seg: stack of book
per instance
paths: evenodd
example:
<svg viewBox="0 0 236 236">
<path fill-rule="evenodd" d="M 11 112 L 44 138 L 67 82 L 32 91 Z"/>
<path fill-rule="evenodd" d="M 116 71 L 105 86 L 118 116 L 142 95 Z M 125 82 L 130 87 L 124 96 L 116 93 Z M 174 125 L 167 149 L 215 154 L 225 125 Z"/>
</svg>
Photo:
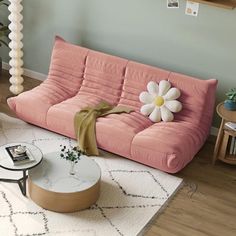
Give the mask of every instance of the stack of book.
<svg viewBox="0 0 236 236">
<path fill-rule="evenodd" d="M 12 164 L 16 166 L 26 164 L 35 161 L 35 160 L 29 149 L 22 145 L 16 145 L 12 146 L 9 146 L 5 148 L 8 155 L 12 163 Z"/>
<path fill-rule="evenodd" d="M 232 136 L 231 139 L 230 147 L 229 152 L 230 155 L 236 155 L 236 137 L 234 136 Z M 231 122 L 227 122 L 226 124 L 225 122 L 225 126 L 228 128 L 226 129 L 229 129 L 236 132 L 236 123 Z"/>
</svg>

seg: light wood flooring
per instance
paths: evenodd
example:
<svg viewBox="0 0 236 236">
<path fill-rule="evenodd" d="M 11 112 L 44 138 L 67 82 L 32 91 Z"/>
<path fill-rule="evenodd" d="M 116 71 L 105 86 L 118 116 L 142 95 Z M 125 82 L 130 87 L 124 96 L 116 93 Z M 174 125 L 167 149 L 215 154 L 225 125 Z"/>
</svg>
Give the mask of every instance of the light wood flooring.
<svg viewBox="0 0 236 236">
<path fill-rule="evenodd" d="M 176 175 L 183 178 L 185 183 L 161 214 L 153 220 L 148 229 L 144 234 L 146 236 L 200 236 L 206 235 L 217 236 L 236 236 L 236 166 L 231 166 L 218 161 L 214 167 L 211 162 L 215 139 L 211 137 L 189 165 Z M 9 88 L 9 84 L 8 80 L 9 76 L 7 72 L 5 72 L 0 80 L 0 112 L 3 112 L 9 115 L 14 115 L 7 106 L 6 101 L 6 97 L 10 95 Z M 29 78 L 25 78 L 24 86 L 26 90 L 30 89 L 41 83 L 39 81 Z"/>
</svg>

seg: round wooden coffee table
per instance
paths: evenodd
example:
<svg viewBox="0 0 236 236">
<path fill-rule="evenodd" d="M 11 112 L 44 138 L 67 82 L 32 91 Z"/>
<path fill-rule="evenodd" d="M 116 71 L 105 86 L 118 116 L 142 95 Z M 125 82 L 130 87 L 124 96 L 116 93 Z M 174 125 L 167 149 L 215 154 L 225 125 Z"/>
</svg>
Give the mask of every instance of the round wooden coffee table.
<svg viewBox="0 0 236 236">
<path fill-rule="evenodd" d="M 70 162 L 59 157 L 60 153 L 56 152 L 53 153 L 45 154 L 42 163 L 31 171 L 29 171 L 29 194 L 32 200 L 37 204 L 46 209 L 57 212 L 73 212 L 87 208 L 96 202 L 99 196 L 100 190 L 100 185 L 101 171 L 99 166 L 90 158 L 82 155 L 81 158 L 75 166 L 75 175 L 70 174 Z"/>
</svg>

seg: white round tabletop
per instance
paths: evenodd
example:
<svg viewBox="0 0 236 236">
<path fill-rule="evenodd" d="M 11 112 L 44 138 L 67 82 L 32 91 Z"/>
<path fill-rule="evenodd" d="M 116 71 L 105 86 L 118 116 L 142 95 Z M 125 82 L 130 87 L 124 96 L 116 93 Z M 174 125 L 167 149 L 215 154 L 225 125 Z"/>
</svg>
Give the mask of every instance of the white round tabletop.
<svg viewBox="0 0 236 236">
<path fill-rule="evenodd" d="M 20 171 L 30 169 L 36 166 L 42 161 L 43 155 L 40 149 L 37 147 L 31 144 L 22 142 L 17 142 L 19 143 L 10 143 L 0 146 L 0 167 L 2 167 L 2 168 L 14 171 Z M 9 155 L 6 150 L 7 147 L 15 146 L 18 145 L 26 146 L 26 147 L 30 152 L 34 158 L 35 160 L 32 162 L 18 165 L 14 165 L 11 160 Z"/>
<path fill-rule="evenodd" d="M 86 156 L 81 156 L 77 164 L 75 164 L 75 174 L 73 175 L 70 174 L 70 162 L 60 158 L 60 153 L 58 152 L 51 153 L 45 154 L 42 163 L 34 169 L 29 171 L 29 177 L 31 182 L 35 185 L 45 190 L 58 193 L 72 193 L 84 191 L 92 187 L 98 183 L 101 176 L 101 172 L 100 168 L 95 161 L 90 158 Z"/>
</svg>

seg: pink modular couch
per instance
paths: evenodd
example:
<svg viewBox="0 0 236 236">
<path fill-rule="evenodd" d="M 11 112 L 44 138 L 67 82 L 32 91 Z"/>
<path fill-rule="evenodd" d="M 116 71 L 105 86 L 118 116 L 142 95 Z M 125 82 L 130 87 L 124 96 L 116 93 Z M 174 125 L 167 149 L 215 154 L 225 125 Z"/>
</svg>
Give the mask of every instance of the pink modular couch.
<svg viewBox="0 0 236 236">
<path fill-rule="evenodd" d="M 73 119 L 76 112 L 87 106 L 93 106 L 103 99 L 114 105 L 123 105 L 135 109 L 129 114 L 114 114 L 98 119 L 96 125 L 96 133 L 97 143 L 100 148 L 127 158 L 167 172 L 174 173 L 180 170 L 190 162 L 205 142 L 210 130 L 215 99 L 215 93 L 217 81 L 213 79 L 209 80 L 201 80 L 184 75 L 153 67 L 91 50 L 71 44 L 56 36 L 55 44 L 53 50 L 48 78 L 38 87 L 14 97 L 8 99 L 8 104 L 18 117 L 25 121 L 70 137 L 75 138 Z M 182 94 L 179 100 L 183 105 L 183 110 L 176 114 L 173 122 L 167 122 L 153 123 L 139 112 L 142 104 L 139 100 L 139 93 L 146 90 L 146 86 L 149 81 L 158 81 L 168 79 L 173 86 L 179 88 Z"/>
</svg>

